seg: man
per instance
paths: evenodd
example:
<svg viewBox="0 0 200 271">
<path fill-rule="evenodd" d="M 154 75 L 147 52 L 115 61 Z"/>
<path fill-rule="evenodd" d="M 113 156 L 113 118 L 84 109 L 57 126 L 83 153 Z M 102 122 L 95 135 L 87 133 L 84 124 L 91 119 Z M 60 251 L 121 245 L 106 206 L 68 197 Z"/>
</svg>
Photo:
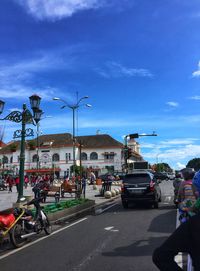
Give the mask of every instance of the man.
<svg viewBox="0 0 200 271">
<path fill-rule="evenodd" d="M 174 259 L 175 256 L 180 252 L 187 253 L 191 255 L 194 271 L 200 271 L 200 235 L 199 231 L 200 227 L 200 212 L 192 217 L 186 222 L 180 225 L 170 237 L 158 248 L 154 251 L 153 256 L 153 261 L 158 268 L 162 271 L 176 271 L 185 270 L 178 266 Z"/>
</svg>

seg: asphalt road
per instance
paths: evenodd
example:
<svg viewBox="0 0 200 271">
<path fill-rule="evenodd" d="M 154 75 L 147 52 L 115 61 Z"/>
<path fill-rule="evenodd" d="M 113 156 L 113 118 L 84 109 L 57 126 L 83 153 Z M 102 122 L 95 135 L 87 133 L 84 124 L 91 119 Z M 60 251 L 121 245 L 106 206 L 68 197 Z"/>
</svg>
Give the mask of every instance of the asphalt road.
<svg viewBox="0 0 200 271">
<path fill-rule="evenodd" d="M 171 232 L 175 229 L 176 219 L 176 210 L 173 205 L 171 196 L 173 192 L 172 182 L 163 182 L 161 185 L 163 199 L 159 209 L 153 209 L 146 206 L 133 206 L 126 210 L 122 208 L 120 200 L 114 203 L 116 204 L 99 215 L 88 216 L 72 222 L 56 229 L 51 236 L 38 239 L 19 250 L 13 250 L 7 251 L 3 256 L 0 256 L 0 271 L 31 271 L 35 270 L 40 271 L 44 270 L 53 271 L 53 270 L 60 271 L 112 271 L 110 270 L 120 271 L 124 270 L 145 271 L 157 270 L 153 264 L 151 258 L 153 250 L 162 243 Z"/>
</svg>

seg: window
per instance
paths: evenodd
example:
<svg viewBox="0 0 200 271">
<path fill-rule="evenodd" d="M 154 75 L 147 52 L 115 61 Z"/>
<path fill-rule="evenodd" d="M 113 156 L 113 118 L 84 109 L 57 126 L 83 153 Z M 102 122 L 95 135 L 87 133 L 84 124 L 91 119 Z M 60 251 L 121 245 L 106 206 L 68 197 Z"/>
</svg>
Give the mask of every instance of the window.
<svg viewBox="0 0 200 271">
<path fill-rule="evenodd" d="M 105 153 L 104 155 L 104 159 L 107 160 L 114 160 L 114 153 Z"/>
<path fill-rule="evenodd" d="M 3 156 L 3 164 L 7 164 L 8 162 L 8 157 L 7 156 Z"/>
<path fill-rule="evenodd" d="M 98 154 L 96 152 L 92 152 L 90 155 L 90 160 L 98 160 Z"/>
<path fill-rule="evenodd" d="M 67 153 L 65 154 L 66 160 L 66 162 L 71 160 L 71 153 Z"/>
<path fill-rule="evenodd" d="M 33 154 L 32 161 L 33 162 L 37 162 L 37 159 L 38 157 L 36 153 L 34 156 Z"/>
<path fill-rule="evenodd" d="M 81 155 L 81 160 L 87 160 L 87 154 L 84 152 L 82 152 Z"/>
<path fill-rule="evenodd" d="M 10 163 L 13 163 L 13 157 L 11 155 L 10 159 Z"/>
<path fill-rule="evenodd" d="M 59 154 L 55 153 L 54 155 L 53 153 L 52 160 L 53 161 L 55 162 L 60 160 Z"/>
</svg>

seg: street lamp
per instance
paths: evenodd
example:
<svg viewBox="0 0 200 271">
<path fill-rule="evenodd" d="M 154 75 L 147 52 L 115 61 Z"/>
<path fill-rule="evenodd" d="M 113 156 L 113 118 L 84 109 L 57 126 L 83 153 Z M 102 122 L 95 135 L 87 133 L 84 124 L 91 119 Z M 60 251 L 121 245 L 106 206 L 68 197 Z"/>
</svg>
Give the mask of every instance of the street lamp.
<svg viewBox="0 0 200 271">
<path fill-rule="evenodd" d="M 37 131 L 37 144 L 36 142 L 37 147 L 36 151 L 37 155 L 36 153 L 37 157 L 37 166 L 36 164 L 37 171 L 38 173 L 39 165 L 39 123 L 41 119 L 41 117 L 44 112 L 40 109 L 39 108 L 35 110 L 34 115 L 34 119 L 36 123 Z"/>
<path fill-rule="evenodd" d="M 27 110 L 26 104 L 23 104 L 22 108 L 22 112 L 18 111 L 13 111 L 8 115 L 2 119 L 0 119 L 1 120 L 7 120 L 12 121 L 18 123 L 22 122 L 21 130 L 16 130 L 14 133 L 13 138 L 21 138 L 20 145 L 20 163 L 19 174 L 20 180 L 19 187 L 18 198 L 17 202 L 20 202 L 20 200 L 23 196 L 24 175 L 25 152 L 25 137 L 32 136 L 34 135 L 33 130 L 34 129 L 28 128 L 26 130 L 26 124 L 31 124 L 36 125 L 36 123 L 34 117 L 28 109 Z M 35 95 L 33 95 L 29 97 L 32 110 L 33 110 L 33 115 L 39 108 L 41 98 L 37 95 L 33 94 Z M 3 111 L 5 102 L 1 100 L 0 101 L 0 115 Z"/>
<path fill-rule="evenodd" d="M 153 130 L 153 133 L 151 134 L 145 134 L 147 133 L 140 134 L 136 133 L 132 134 L 129 134 L 124 137 L 124 150 L 125 164 L 125 168 L 127 174 L 128 171 L 128 155 L 129 151 L 127 139 L 129 138 L 132 139 L 141 137 L 146 136 L 157 136 L 157 135 Z"/>
<path fill-rule="evenodd" d="M 75 110 L 76 110 L 81 106 L 92 107 L 90 104 L 81 104 L 81 101 L 90 97 L 87 96 L 84 96 L 82 97 L 77 101 L 78 102 L 72 105 L 68 104 L 66 101 L 58 97 L 54 97 L 53 100 L 57 100 L 63 102 L 64 104 L 65 105 L 61 106 L 61 109 L 65 109 L 63 108 L 67 107 L 71 109 L 72 109 L 73 116 L 72 114 L 73 120 L 73 129 L 72 133 L 73 143 L 73 176 L 75 176 L 75 167 L 76 163 L 75 158 Z"/>
</svg>

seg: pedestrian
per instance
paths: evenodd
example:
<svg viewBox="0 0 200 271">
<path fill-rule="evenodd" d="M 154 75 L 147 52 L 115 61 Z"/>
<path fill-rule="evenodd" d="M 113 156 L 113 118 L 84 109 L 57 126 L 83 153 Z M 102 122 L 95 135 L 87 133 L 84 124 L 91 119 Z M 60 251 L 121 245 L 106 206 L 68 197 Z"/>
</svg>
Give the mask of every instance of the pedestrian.
<svg viewBox="0 0 200 271">
<path fill-rule="evenodd" d="M 182 170 L 182 175 L 184 179 L 181 183 L 179 187 L 177 198 L 178 200 L 178 204 L 180 215 L 180 220 L 181 222 L 186 221 L 184 220 L 188 218 L 188 211 L 193 207 L 195 202 L 196 202 L 197 196 L 196 192 L 196 188 L 193 184 L 192 182 L 195 172 L 191 170 L 186 168 L 183 172 Z"/>
<path fill-rule="evenodd" d="M 193 183 L 196 188 L 198 193 L 197 196 L 200 197 L 200 170 L 196 172 L 193 179 Z"/>
<path fill-rule="evenodd" d="M 15 181 L 15 183 L 16 187 L 18 193 L 19 191 L 19 185 L 20 181 L 19 176 L 16 176 Z"/>
<path fill-rule="evenodd" d="M 29 179 L 27 175 L 25 175 L 24 180 L 24 186 L 26 190 L 29 182 Z"/>
<path fill-rule="evenodd" d="M 8 190 L 9 193 L 12 192 L 13 183 L 13 179 L 9 174 L 6 180 L 7 183 L 9 187 L 9 192 Z"/>
<path fill-rule="evenodd" d="M 81 181 L 82 185 L 82 193 L 84 196 L 85 199 L 86 187 L 86 177 L 84 174 Z"/>
<path fill-rule="evenodd" d="M 91 172 L 90 177 L 90 184 L 94 184 L 96 180 L 96 176 L 95 176 L 94 172 Z"/>
<path fill-rule="evenodd" d="M 195 271 L 200 271 L 200 258 L 199 254 L 200 248 L 200 236 L 199 232 L 200 226 L 200 212 L 192 217 L 184 223 L 182 223 L 162 245 L 154 251 L 152 258 L 154 263 L 158 268 L 159 270 L 164 271 L 183 271 L 184 269 L 179 266 L 175 261 L 175 257 L 179 252 L 186 253 L 190 255 L 192 259 L 192 263 Z"/>
<path fill-rule="evenodd" d="M 187 253 L 191 256 L 195 271 L 200 270 L 200 259 L 199 255 L 200 247 L 200 237 L 199 233 L 200 221 L 200 213 L 198 209 L 197 214 L 191 217 L 188 215 L 190 210 L 191 212 L 195 205 L 196 198 L 195 189 L 192 184 L 192 179 L 194 176 L 194 171 L 189 170 L 185 169 L 182 173 L 184 180 L 180 185 L 178 193 L 179 207 L 181 212 L 181 222 L 183 222 L 161 246 L 154 251 L 153 256 L 153 261 L 158 268 L 162 271 L 173 271 L 184 270 L 175 262 L 174 257 L 180 252 Z M 187 216 L 183 216 L 184 212 L 186 212 Z"/>
<path fill-rule="evenodd" d="M 177 173 L 173 182 L 174 192 L 174 204 L 176 205 L 178 204 L 178 200 L 177 195 L 178 197 L 178 192 L 180 185 L 183 180 L 181 174 L 179 173 Z"/>
</svg>

